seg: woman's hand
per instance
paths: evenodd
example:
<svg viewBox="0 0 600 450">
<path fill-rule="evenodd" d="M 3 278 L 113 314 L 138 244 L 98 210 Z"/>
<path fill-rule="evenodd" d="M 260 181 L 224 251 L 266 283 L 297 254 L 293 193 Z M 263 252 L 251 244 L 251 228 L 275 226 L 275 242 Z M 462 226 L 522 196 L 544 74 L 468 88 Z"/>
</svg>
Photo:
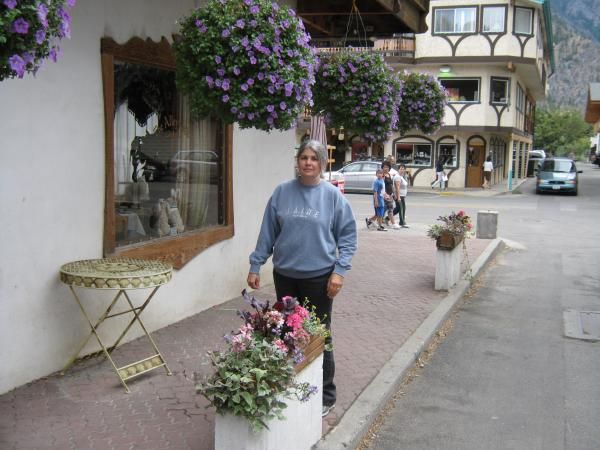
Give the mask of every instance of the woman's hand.
<svg viewBox="0 0 600 450">
<path fill-rule="evenodd" d="M 332 299 L 338 294 L 342 287 L 344 279 L 340 274 L 332 273 L 328 281 L 327 288 L 327 295 Z"/>
<path fill-rule="evenodd" d="M 247 285 L 253 289 L 259 289 L 260 287 L 260 275 L 256 273 L 249 273 L 247 279 Z"/>
</svg>

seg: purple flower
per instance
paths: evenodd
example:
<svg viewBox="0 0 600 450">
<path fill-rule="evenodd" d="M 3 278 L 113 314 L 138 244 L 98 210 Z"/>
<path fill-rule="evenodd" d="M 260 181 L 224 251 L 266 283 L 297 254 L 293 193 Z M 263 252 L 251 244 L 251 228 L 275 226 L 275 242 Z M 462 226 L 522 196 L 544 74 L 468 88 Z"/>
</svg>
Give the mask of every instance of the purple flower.
<svg viewBox="0 0 600 450">
<path fill-rule="evenodd" d="M 241 29 L 243 29 L 245 26 L 245 21 L 242 19 L 238 19 L 235 24 L 235 26 Z"/>
<path fill-rule="evenodd" d="M 249 41 L 248 37 L 244 36 L 241 40 L 240 42 L 243 47 L 245 48 L 249 46 Z"/>
<path fill-rule="evenodd" d="M 250 104 L 249 100 L 245 98 L 242 101 L 242 106 L 244 107 L 248 107 Z"/>
<path fill-rule="evenodd" d="M 257 59 L 253 56 L 251 56 L 250 58 L 250 62 L 253 66 L 254 65 L 257 63 Z"/>
<path fill-rule="evenodd" d="M 208 86 L 212 88 L 214 84 L 214 80 L 211 76 L 207 75 L 205 78 L 206 82 L 207 82 Z"/>
<path fill-rule="evenodd" d="M 216 63 L 217 64 L 221 64 L 222 60 L 223 59 L 219 56 L 217 54 L 214 58 L 214 59 Z"/>
<path fill-rule="evenodd" d="M 250 86 L 254 85 L 254 79 L 250 78 L 247 79 L 247 84 Z"/>
<path fill-rule="evenodd" d="M 15 0 L 4 0 L 4 5 L 9 9 L 13 9 L 16 7 L 17 3 L 17 1 Z M 13 56 L 17 56 L 19 55 L 15 55 Z"/>
<path fill-rule="evenodd" d="M 76 0 L 67 0 L 67 5 L 71 8 L 75 6 L 76 2 Z"/>
<path fill-rule="evenodd" d="M 253 120 L 253 119 L 255 115 L 254 113 L 248 113 L 247 119 L 248 118 L 249 120 Z"/>
<path fill-rule="evenodd" d="M 62 19 L 59 25 L 59 36 L 64 37 L 71 38 L 70 29 L 70 24 L 71 18 L 69 14 L 60 6 L 57 11 L 57 15 Z"/>
<path fill-rule="evenodd" d="M 223 29 L 221 35 L 224 39 L 225 38 L 229 37 L 231 33 L 230 32 L 228 29 L 224 29 L 224 31 Z"/>
<path fill-rule="evenodd" d="M 264 73 L 260 72 L 257 75 L 258 79 L 262 81 L 265 77 Z"/>
<path fill-rule="evenodd" d="M 250 7 L 250 13 L 254 15 L 258 14 L 259 12 L 259 7 L 256 5 L 254 5 Z M 254 21 L 254 25 L 253 26 L 251 21 L 251 24 L 254 28 L 256 25 L 256 21 Z"/>
<path fill-rule="evenodd" d="M 29 29 L 29 23 L 25 20 L 23 18 L 19 17 L 19 18 L 15 20 L 12 24 L 12 30 L 14 33 L 21 34 L 27 34 Z"/>
<path fill-rule="evenodd" d="M 201 33 L 205 33 L 207 30 L 207 29 L 204 23 L 199 19 L 198 18 L 195 22 L 195 26 L 198 28 Z"/>
<path fill-rule="evenodd" d="M 234 114 L 238 112 L 238 108 L 234 106 L 230 108 L 230 112 Z"/>
<path fill-rule="evenodd" d="M 45 31 L 42 29 L 38 29 L 35 34 L 35 38 L 36 42 L 38 45 L 43 43 L 45 41 L 46 35 Z"/>
<path fill-rule="evenodd" d="M 266 120 L 269 125 L 273 125 L 274 121 L 275 120 L 271 117 L 268 117 L 267 120 Z"/>
<path fill-rule="evenodd" d="M 225 74 L 225 70 L 221 68 L 217 69 L 217 72 L 218 76 L 223 77 Z"/>
<path fill-rule="evenodd" d="M 233 71 L 233 72 L 236 76 L 240 74 L 241 72 L 242 71 L 238 68 L 240 67 L 234 66 Z"/>
<path fill-rule="evenodd" d="M 240 89 L 245 92 L 248 90 L 249 86 L 245 83 L 240 86 Z"/>
<path fill-rule="evenodd" d="M 23 78 L 23 77 L 25 73 L 25 67 L 26 65 L 24 60 L 21 56 L 17 55 L 14 55 L 9 58 L 9 63 L 11 70 L 12 70 L 16 73 L 19 78 Z"/>
<path fill-rule="evenodd" d="M 267 105 L 266 110 L 269 112 L 273 112 L 274 110 L 274 106 L 272 105 Z"/>
<path fill-rule="evenodd" d="M 287 107 L 286 103 L 285 102 L 281 102 L 280 105 L 279 104 L 281 110 L 285 110 Z"/>
<path fill-rule="evenodd" d="M 258 22 L 254 19 L 253 18 L 250 22 L 251 27 L 256 28 L 258 24 Z M 257 8 L 256 13 L 258 13 L 258 7 L 255 8 Z"/>
<path fill-rule="evenodd" d="M 60 47 L 56 46 L 57 47 L 52 47 L 49 52 L 49 55 L 51 59 L 55 62 L 57 62 L 58 58 L 59 57 L 61 52 Z"/>
<path fill-rule="evenodd" d="M 228 79 L 224 79 L 221 86 L 224 91 L 230 90 L 229 89 L 230 85 L 230 81 Z"/>
<path fill-rule="evenodd" d="M 223 103 L 227 103 L 229 100 L 229 96 L 227 95 L 223 95 L 222 97 L 222 101 Z"/>
<path fill-rule="evenodd" d="M 33 65 L 34 61 L 34 59 L 33 55 L 29 52 L 24 52 L 22 55 L 23 60 L 25 61 L 26 65 L 30 65 L 29 64 Z"/>
<path fill-rule="evenodd" d="M 274 94 L 275 92 L 275 87 L 273 85 L 269 85 L 267 88 L 267 90 L 269 93 L 270 94 Z"/>
</svg>

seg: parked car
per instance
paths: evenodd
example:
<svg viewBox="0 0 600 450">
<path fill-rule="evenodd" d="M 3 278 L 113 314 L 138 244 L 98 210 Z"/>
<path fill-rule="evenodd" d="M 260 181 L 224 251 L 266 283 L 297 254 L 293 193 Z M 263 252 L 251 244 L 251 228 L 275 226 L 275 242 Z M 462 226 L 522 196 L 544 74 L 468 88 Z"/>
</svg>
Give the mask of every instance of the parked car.
<svg viewBox="0 0 600 450">
<path fill-rule="evenodd" d="M 169 162 L 169 172 L 176 180 L 186 182 L 196 182 L 201 180 L 190 179 L 195 175 L 202 176 L 209 175 L 210 184 L 217 184 L 219 176 L 219 156 L 215 151 L 201 150 L 178 150 Z"/>
<path fill-rule="evenodd" d="M 345 192 L 364 192 L 371 193 L 373 181 L 375 178 L 375 174 L 377 169 L 381 168 L 381 162 L 377 161 L 355 161 L 336 171 L 331 172 L 331 181 L 336 183 L 340 180 L 344 179 L 344 188 Z M 328 171 L 324 175 L 326 181 L 330 179 Z"/>
<path fill-rule="evenodd" d="M 583 170 L 577 170 L 575 163 L 572 159 L 557 157 L 544 159 L 540 164 L 537 170 L 536 177 L 536 193 L 539 194 L 546 192 L 566 192 L 576 196 L 578 192 L 578 175 Z"/>
</svg>

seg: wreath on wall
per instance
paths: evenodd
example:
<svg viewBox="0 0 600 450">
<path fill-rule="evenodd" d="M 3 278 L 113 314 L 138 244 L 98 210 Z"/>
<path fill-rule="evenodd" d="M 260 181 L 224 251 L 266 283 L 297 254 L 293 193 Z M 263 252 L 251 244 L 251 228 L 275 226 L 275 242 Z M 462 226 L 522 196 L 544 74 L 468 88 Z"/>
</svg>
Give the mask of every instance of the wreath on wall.
<svg viewBox="0 0 600 450">
<path fill-rule="evenodd" d="M 181 35 L 174 44 L 177 61 L 177 83 L 180 90 L 189 96 L 192 113 L 197 117 L 218 117 L 226 123 L 238 122 L 241 128 L 255 128 L 267 131 L 275 129 L 286 130 L 294 126 L 298 116 L 304 109 L 305 105 L 312 103 L 312 89 L 316 59 L 314 51 L 309 44 L 310 38 L 293 10 L 268 0 L 209 0 L 205 6 L 197 9 L 181 21 Z"/>
<path fill-rule="evenodd" d="M 23 78 L 26 73 L 31 73 L 35 74 L 48 58 L 56 62 L 60 54 L 60 48 L 56 42 L 64 38 L 70 38 L 70 28 L 71 18 L 69 11 L 75 4 L 75 0 L 1 0 L 0 5 L 0 81 L 13 77 Z"/>
<path fill-rule="evenodd" d="M 431 134 L 438 130 L 442 124 L 445 108 L 447 104 L 447 94 L 445 88 L 432 75 L 420 73 L 411 73 L 405 72 L 399 76 L 403 83 L 404 87 L 402 99 L 398 109 L 398 130 L 401 135 L 405 135 L 407 131 L 412 129 L 419 130 L 426 134 Z"/>
<path fill-rule="evenodd" d="M 322 56 L 316 75 L 316 83 L 313 89 L 315 111 L 323 111 L 327 125 L 337 128 L 342 126 L 359 134 L 369 142 L 386 141 L 398 125 L 398 109 L 401 102 L 403 89 L 402 82 L 393 71 L 386 65 L 382 56 L 374 53 L 356 52 L 350 50 L 335 53 L 330 56 Z"/>
</svg>

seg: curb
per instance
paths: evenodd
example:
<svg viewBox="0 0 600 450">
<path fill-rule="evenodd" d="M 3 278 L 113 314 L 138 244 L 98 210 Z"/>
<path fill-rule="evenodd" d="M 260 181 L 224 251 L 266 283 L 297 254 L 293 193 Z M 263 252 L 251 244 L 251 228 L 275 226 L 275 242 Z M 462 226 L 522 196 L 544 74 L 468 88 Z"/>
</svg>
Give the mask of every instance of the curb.
<svg viewBox="0 0 600 450">
<path fill-rule="evenodd" d="M 439 328 L 448 318 L 456 306 L 471 286 L 471 281 L 462 278 L 448 293 L 448 294 L 382 368 L 378 374 L 356 399 L 342 417 L 339 423 L 312 448 L 316 450 L 327 450 L 356 449 L 383 408 L 397 391 L 409 369 L 411 369 L 423 350 L 427 347 Z M 471 267 L 472 278 L 476 278 L 495 255 L 506 246 L 502 238 L 495 238 L 480 255 Z"/>
</svg>

